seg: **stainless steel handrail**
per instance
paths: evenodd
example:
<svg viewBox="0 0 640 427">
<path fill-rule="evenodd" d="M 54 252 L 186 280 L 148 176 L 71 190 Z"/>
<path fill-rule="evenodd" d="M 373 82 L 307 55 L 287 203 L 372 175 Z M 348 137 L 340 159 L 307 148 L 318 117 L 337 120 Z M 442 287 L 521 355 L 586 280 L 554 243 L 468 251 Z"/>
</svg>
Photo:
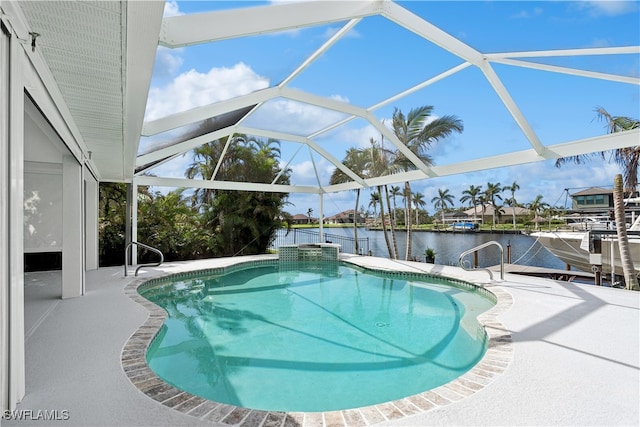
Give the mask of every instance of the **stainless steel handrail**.
<svg viewBox="0 0 640 427">
<path fill-rule="evenodd" d="M 487 268 L 477 268 L 469 269 L 464 266 L 462 261 L 465 256 L 478 250 L 489 246 L 494 245 L 498 246 L 500 250 L 500 280 L 504 280 L 504 251 L 502 246 L 499 242 L 495 241 L 490 241 L 483 244 L 468 250 L 464 252 L 460 255 L 458 263 L 460 267 L 467 271 L 480 270 L 484 270 L 488 272 L 491 280 L 493 281 L 493 274 L 491 270 Z"/>
<path fill-rule="evenodd" d="M 142 264 L 137 267 L 133 276 L 137 276 L 140 269 L 144 267 L 154 267 L 159 266 L 163 263 L 164 259 L 162 252 L 158 249 L 138 242 L 132 241 L 127 246 L 125 250 L 124 273 L 125 278 L 127 274 L 127 264 L 129 256 L 129 250 L 134 244 L 156 253 L 160 255 L 160 261 L 156 264 Z"/>
</svg>

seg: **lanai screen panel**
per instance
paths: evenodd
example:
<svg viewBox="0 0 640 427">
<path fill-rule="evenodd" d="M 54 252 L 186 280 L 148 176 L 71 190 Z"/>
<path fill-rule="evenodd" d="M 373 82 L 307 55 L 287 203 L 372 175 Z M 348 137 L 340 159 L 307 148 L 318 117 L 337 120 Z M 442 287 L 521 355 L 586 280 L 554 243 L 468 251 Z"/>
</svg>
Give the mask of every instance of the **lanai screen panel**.
<svg viewBox="0 0 640 427">
<path fill-rule="evenodd" d="M 180 77 L 199 79 L 203 91 L 190 110 L 185 102 L 178 102 L 180 111 L 167 111 L 165 119 L 155 111 L 142 133 L 152 138 L 154 124 L 165 133 L 176 126 L 161 126 L 164 121 L 186 127 L 211 117 L 251 106 L 245 115 L 215 138 L 247 133 L 259 137 L 279 139 L 287 147 L 282 160 L 294 168 L 310 160 L 290 153 L 305 145 L 311 157 L 320 156 L 312 163 L 332 165 L 343 159 L 348 148 L 366 146 L 371 138 L 384 142 L 392 151 L 405 149 L 389 129 L 394 110 L 407 114 L 414 107 L 433 105 L 433 118 L 455 116 L 464 122 L 464 132 L 441 140 L 430 151 L 434 166 L 424 164 L 407 153 L 416 170 L 406 174 L 383 172 L 387 178 L 370 182 L 354 180 L 351 188 L 443 176 L 536 161 L 633 144 L 638 133 L 602 139 L 603 125 L 594 120 L 594 107 L 628 105 L 638 98 L 638 28 L 622 25 L 606 35 L 609 39 L 604 48 L 598 28 L 584 23 L 555 20 L 532 3 L 427 2 L 349 1 L 345 2 L 305 2 L 290 4 L 243 3 L 233 12 L 229 3 L 178 3 L 188 18 L 167 18 L 161 37 L 159 56 L 173 51 L 177 58 L 199 58 L 198 68 L 185 73 Z M 200 140 L 181 141 L 169 154 L 187 153 Z M 330 187 L 327 174 L 317 173 L 317 187 L 331 191 L 346 188 Z M 138 161 L 155 161 L 153 152 L 146 152 Z M 344 138 L 346 134 L 363 136 L 358 142 Z M 553 32 L 554 26 L 563 26 L 564 30 Z M 153 79 L 161 87 L 161 76 Z M 450 17 L 455 8 L 456 20 Z"/>
</svg>

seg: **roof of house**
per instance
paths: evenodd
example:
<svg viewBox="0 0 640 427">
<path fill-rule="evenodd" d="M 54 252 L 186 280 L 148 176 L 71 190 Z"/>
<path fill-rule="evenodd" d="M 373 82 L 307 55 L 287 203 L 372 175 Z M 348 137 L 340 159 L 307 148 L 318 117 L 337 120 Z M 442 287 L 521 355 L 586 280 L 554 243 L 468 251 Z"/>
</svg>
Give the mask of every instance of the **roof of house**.
<svg viewBox="0 0 640 427">
<path fill-rule="evenodd" d="M 336 214 L 332 216 L 326 217 L 327 220 L 332 219 L 347 218 L 353 215 L 355 210 L 351 209 Z"/>
<path fill-rule="evenodd" d="M 572 197 L 587 195 L 595 195 L 606 194 L 610 194 L 614 193 L 612 189 L 605 189 L 598 187 L 592 187 L 587 189 L 571 194 L 571 198 Z"/>
<path fill-rule="evenodd" d="M 515 215 L 528 215 L 532 212 L 528 209 L 520 207 L 514 207 L 504 206 L 499 209 L 503 215 L 512 215 L 515 209 Z M 494 210 L 492 205 L 486 204 L 485 206 L 484 215 L 493 215 Z M 482 207 L 477 205 L 475 215 L 478 216 L 483 214 Z M 474 214 L 474 209 L 473 207 L 464 211 L 467 215 L 472 217 Z"/>
<path fill-rule="evenodd" d="M 297 220 L 309 220 L 309 219 L 313 220 L 314 218 L 304 214 L 296 214 L 292 216 L 292 219 Z"/>
</svg>

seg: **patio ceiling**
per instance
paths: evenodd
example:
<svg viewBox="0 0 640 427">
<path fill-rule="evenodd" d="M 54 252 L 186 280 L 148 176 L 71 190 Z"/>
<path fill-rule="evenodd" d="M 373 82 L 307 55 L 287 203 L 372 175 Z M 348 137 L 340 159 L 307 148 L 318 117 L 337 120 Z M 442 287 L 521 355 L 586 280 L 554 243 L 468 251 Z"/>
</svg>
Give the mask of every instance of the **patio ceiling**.
<svg viewBox="0 0 640 427">
<path fill-rule="evenodd" d="M 141 185 L 153 185 L 284 192 L 325 193 L 472 172 L 637 145 L 640 138 L 640 129 L 622 133 L 564 140 L 552 143 L 542 140 L 495 69 L 497 64 L 600 81 L 617 82 L 637 88 L 640 84 L 639 77 L 548 64 L 537 60 L 559 57 L 612 57 L 640 54 L 640 46 L 503 52 L 481 52 L 397 3 L 385 0 L 277 3 L 266 6 L 248 7 L 161 18 L 163 2 L 139 1 L 68 2 L 64 1 L 21 2 L 29 27 L 40 34 L 37 43 L 98 171 L 101 181 L 135 181 Z M 328 24 L 339 25 L 339 29 L 281 80 L 260 89 L 143 123 L 144 110 L 153 71 L 153 61 L 158 44 L 173 49 L 262 36 Z M 375 113 L 380 109 L 469 69 L 477 69 L 529 144 L 512 151 L 431 167 L 424 164 L 403 145 Z M 427 45 L 443 50 L 453 58 L 451 65 L 436 73 L 424 76 L 422 81 L 370 105 L 361 105 L 293 87 L 292 82 L 325 56 L 361 22 L 373 18 L 386 20 L 411 36 L 422 38 Z M 264 184 L 149 176 L 143 174 L 207 142 L 237 133 L 276 139 L 304 147 L 351 177 L 351 182 L 335 185 L 319 180 L 315 185 L 290 185 Z M 325 137 L 336 129 L 356 120 L 367 123 L 414 164 L 414 171 L 363 179 L 340 163 L 343 158 L 328 149 Z M 252 120 L 267 104 L 282 100 L 308 106 L 323 112 L 326 120 L 306 133 L 294 132 L 285 128 L 256 127 Z M 140 140 L 192 128 L 207 120 L 214 125 L 205 132 L 139 151 Z"/>
</svg>

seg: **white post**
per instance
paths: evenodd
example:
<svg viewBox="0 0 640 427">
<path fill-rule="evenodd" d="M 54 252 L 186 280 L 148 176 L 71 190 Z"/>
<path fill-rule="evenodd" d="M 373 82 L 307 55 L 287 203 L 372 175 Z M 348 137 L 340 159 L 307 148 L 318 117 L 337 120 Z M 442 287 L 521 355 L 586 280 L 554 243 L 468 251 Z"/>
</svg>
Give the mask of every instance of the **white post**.
<svg viewBox="0 0 640 427">
<path fill-rule="evenodd" d="M 99 266 L 99 242 L 98 233 L 99 185 L 92 175 L 85 167 L 85 192 L 84 196 L 85 200 L 85 234 L 86 238 L 85 253 L 85 258 L 86 270 L 96 270 Z"/>
<path fill-rule="evenodd" d="M 609 236 L 610 240 L 610 255 L 611 275 L 611 279 L 610 284 L 612 287 L 615 282 L 616 269 L 615 262 L 615 244 L 616 238 L 615 240 L 613 236 Z"/>
<path fill-rule="evenodd" d="M 0 336 L 0 410 L 13 409 L 9 405 L 9 386 L 8 375 L 10 362 L 9 345 L 9 277 L 10 253 L 12 246 L 9 241 L 9 221 L 10 211 L 8 203 L 3 203 L 0 212 Z M 9 201 L 10 176 L 9 167 L 9 125 L 11 106 L 9 100 L 9 37 L 2 32 L 0 36 L 0 200 Z"/>
<path fill-rule="evenodd" d="M 62 224 L 63 233 L 62 268 L 62 298 L 71 298 L 80 296 L 84 294 L 84 253 L 83 249 L 84 215 L 82 191 L 83 178 L 82 173 L 82 167 L 72 155 L 63 155 L 63 185 L 62 196 L 64 213 Z"/>
<path fill-rule="evenodd" d="M 138 206 L 137 188 L 138 186 L 134 177 L 131 186 L 131 240 L 136 242 L 138 241 L 137 232 Z M 131 250 L 132 261 L 132 265 L 138 265 L 137 254 L 138 250 L 137 245 L 132 245 Z"/>
<path fill-rule="evenodd" d="M 324 215 L 323 212 L 323 193 L 319 193 L 319 238 L 320 242 L 318 243 L 324 243 L 323 226 Z"/>
<path fill-rule="evenodd" d="M 7 295 L 8 311 L 2 313 L 3 332 L 3 344 L 8 343 L 7 358 L 3 360 L 3 373 L 6 367 L 8 374 L 2 378 L 2 385 L 7 394 L 2 400 L 4 408 L 14 409 L 25 395 L 24 284 L 24 232 L 23 228 L 24 214 L 24 96 L 23 67 L 27 62 L 24 52 L 17 37 L 12 37 L 8 41 L 2 33 L 3 40 L 0 52 L 3 56 L 2 70 L 3 88 L 8 81 L 8 91 L 1 91 L 3 102 L 1 110 L 8 120 L 8 145 L 2 149 L 4 171 L 2 184 L 6 198 L 1 199 L 4 207 L 3 218 L 3 237 L 7 238 L 2 255 L 5 264 L 2 273 L 7 289 L 2 291 Z"/>
</svg>

